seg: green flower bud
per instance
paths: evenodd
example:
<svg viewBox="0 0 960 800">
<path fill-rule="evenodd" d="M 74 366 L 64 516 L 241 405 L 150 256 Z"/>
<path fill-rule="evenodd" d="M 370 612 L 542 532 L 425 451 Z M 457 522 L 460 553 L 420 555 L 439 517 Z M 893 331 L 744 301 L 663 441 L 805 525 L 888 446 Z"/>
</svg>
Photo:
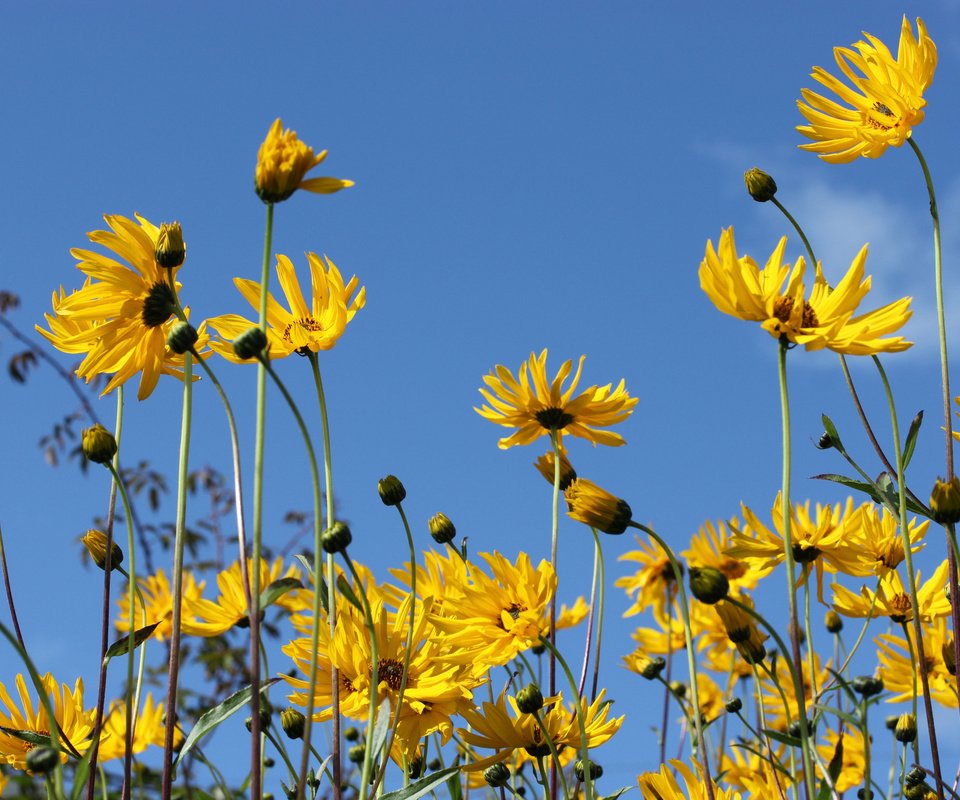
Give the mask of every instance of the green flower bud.
<svg viewBox="0 0 960 800">
<path fill-rule="evenodd" d="M 154 328 L 163 325 L 176 311 L 176 295 L 168 283 L 164 281 L 158 281 L 152 285 L 144 301 L 141 316 L 142 321 L 146 327 Z"/>
<path fill-rule="evenodd" d="M 508 785 L 511 775 L 509 768 L 501 762 L 497 762 L 484 770 L 483 775 L 484 779 L 488 785 L 494 788 L 499 788 Z"/>
<path fill-rule="evenodd" d="M 185 259 L 185 245 L 180 224 L 176 221 L 172 223 L 163 223 L 160 228 L 155 249 L 155 259 L 158 265 L 165 268 L 172 268 L 181 266 Z"/>
<path fill-rule="evenodd" d="M 355 764 L 362 764 L 364 760 L 365 750 L 365 744 L 357 744 L 349 748 L 347 753 L 348 761 Z"/>
<path fill-rule="evenodd" d="M 235 339 L 233 343 L 233 351 L 238 358 L 245 360 L 259 358 L 267 347 L 267 339 L 266 335 L 262 329 L 258 327 L 252 327 Z"/>
<path fill-rule="evenodd" d="M 772 177 L 758 168 L 754 167 L 744 173 L 744 179 L 746 187 L 751 197 L 758 202 L 766 202 L 772 199 L 777 191 L 777 185 Z"/>
<path fill-rule="evenodd" d="M 835 635 L 843 630 L 843 622 L 841 617 L 835 610 L 828 610 L 825 615 L 824 622 L 827 631 Z"/>
<path fill-rule="evenodd" d="M 56 750 L 51 747 L 45 746 L 35 746 L 26 753 L 26 766 L 28 771 L 35 774 L 47 774 L 53 771 L 60 762 L 60 755 Z"/>
<path fill-rule="evenodd" d="M 915 716 L 910 713 L 904 713 L 900 715 L 895 728 L 894 734 L 897 741 L 906 744 L 911 743 L 916 739 L 917 733 L 917 722 Z"/>
<path fill-rule="evenodd" d="M 356 741 L 360 738 L 360 733 L 356 727 L 351 726 L 345 729 L 344 734 L 344 738 L 348 741 Z"/>
<path fill-rule="evenodd" d="M 81 539 L 94 562 L 102 570 L 106 569 L 107 553 L 107 536 L 100 530 L 90 529 Z M 123 560 L 123 552 L 116 542 L 110 541 L 110 562 L 111 570 L 117 569 Z"/>
<path fill-rule="evenodd" d="M 918 766 L 914 766 L 905 776 L 905 784 L 908 786 L 922 786 L 925 784 L 926 774 L 922 768 Z"/>
<path fill-rule="evenodd" d="M 878 677 L 868 676 L 858 676 L 851 681 L 851 685 L 852 689 L 866 699 L 882 692 L 884 687 L 882 679 Z"/>
<path fill-rule="evenodd" d="M 954 646 L 954 641 L 952 638 L 941 644 L 941 657 L 947 670 L 951 675 L 955 676 L 957 672 L 957 665 Z"/>
<path fill-rule="evenodd" d="M 529 684 L 520 690 L 516 697 L 517 706 L 520 712 L 526 714 L 531 714 L 540 710 L 543 706 L 543 697 L 539 688 L 533 684 Z"/>
<path fill-rule="evenodd" d="M 591 780 L 597 780 L 603 775 L 603 769 L 601 765 L 595 762 L 589 761 L 589 772 Z M 574 767 L 574 772 L 575 776 L 579 782 L 584 782 L 585 772 L 582 759 L 576 761 Z"/>
<path fill-rule="evenodd" d="M 189 322 L 179 321 L 172 328 L 167 339 L 167 344 L 175 354 L 180 355 L 192 350 L 199 338 L 198 332 Z"/>
<path fill-rule="evenodd" d="M 116 455 L 118 448 L 114 435 L 98 423 L 93 426 L 82 431 L 82 451 L 88 460 L 95 463 L 106 464 Z"/>
<path fill-rule="evenodd" d="M 379 481 L 378 486 L 378 490 L 381 501 L 388 506 L 395 506 L 400 504 L 406 497 L 406 491 L 401 481 L 393 475 L 389 475 Z"/>
<path fill-rule="evenodd" d="M 333 525 L 324 531 L 321 537 L 321 544 L 324 552 L 332 554 L 345 551 L 352 541 L 352 535 L 348 526 L 344 523 L 340 521 L 335 521 Z"/>
<path fill-rule="evenodd" d="M 302 739 L 305 726 L 305 716 L 297 710 L 292 708 L 288 708 L 281 713 L 281 722 L 282 728 L 287 737 L 292 740 Z"/>
<path fill-rule="evenodd" d="M 680 681 L 673 681 L 668 685 L 671 692 L 676 698 L 681 699 L 685 697 L 687 692 L 687 686 Z"/>
<path fill-rule="evenodd" d="M 729 579 L 719 570 L 712 567 L 691 567 L 689 571 L 689 583 L 691 592 L 697 600 L 706 604 L 712 605 L 726 598 L 729 592 Z"/>
<path fill-rule="evenodd" d="M 660 657 L 651 657 L 645 654 L 640 654 L 634 657 L 632 668 L 645 679 L 650 680 L 654 680 L 664 671 L 666 664 L 665 658 Z"/>
<path fill-rule="evenodd" d="M 442 768 L 442 764 L 441 760 L 437 758 L 434 758 L 429 761 L 427 766 L 429 771 L 436 771 Z"/>
<path fill-rule="evenodd" d="M 886 729 L 892 732 L 895 731 L 899 718 L 897 715 L 888 715 L 885 719 L 884 725 Z"/>
<path fill-rule="evenodd" d="M 930 500 L 930 506 L 933 520 L 941 524 L 955 524 L 960 521 L 960 479 L 956 475 L 949 483 L 938 478 L 931 493 Z"/>
<path fill-rule="evenodd" d="M 444 544 L 453 541 L 456 535 L 456 530 L 454 525 L 447 516 L 441 513 L 436 513 L 428 522 L 428 529 L 433 539 L 439 544 Z"/>
<path fill-rule="evenodd" d="M 725 710 L 729 713 L 735 713 L 739 712 L 742 708 L 742 702 L 740 698 L 735 697 L 728 700 L 725 704 Z"/>
</svg>

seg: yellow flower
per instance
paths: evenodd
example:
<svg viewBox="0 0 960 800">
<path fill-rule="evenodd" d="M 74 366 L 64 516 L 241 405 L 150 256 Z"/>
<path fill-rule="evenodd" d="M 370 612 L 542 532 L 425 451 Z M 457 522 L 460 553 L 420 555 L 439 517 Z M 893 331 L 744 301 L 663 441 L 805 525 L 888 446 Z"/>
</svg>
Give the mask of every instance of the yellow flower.
<svg viewBox="0 0 960 800">
<path fill-rule="evenodd" d="M 885 577 L 881 578 L 875 593 L 864 585 L 859 595 L 838 584 L 833 585 L 834 598 L 833 607 L 840 614 L 850 617 L 889 617 L 895 622 L 908 622 L 913 619 L 914 610 L 908 590 L 904 586 L 897 571 L 888 571 Z M 922 622 L 929 622 L 934 618 L 950 615 L 949 597 L 945 593 L 948 574 L 948 562 L 944 560 L 928 581 L 920 586 L 920 573 L 917 571 L 919 614 Z"/>
<path fill-rule="evenodd" d="M 850 48 L 834 47 L 834 57 L 839 68 L 850 82 L 852 88 L 820 67 L 814 67 L 811 77 L 839 97 L 845 105 L 806 89 L 800 90 L 804 101 L 798 101 L 798 108 L 810 124 L 796 127 L 799 132 L 814 141 L 799 147 L 819 154 L 820 158 L 831 163 L 848 163 L 859 157 L 877 158 L 890 146 L 900 147 L 911 134 L 913 127 L 923 121 L 926 102 L 922 95 L 932 82 L 937 62 L 937 50 L 922 21 L 917 19 L 918 36 L 914 36 L 910 23 L 904 15 L 896 59 L 882 41 L 864 32 L 867 42 L 859 41 Z"/>
<path fill-rule="evenodd" d="M 676 596 L 677 592 L 676 580 L 670 563 L 662 548 L 652 540 L 645 541 L 640 536 L 635 537 L 638 549 L 626 552 L 617 560 L 635 562 L 641 567 L 632 575 L 617 579 L 614 585 L 623 589 L 633 600 L 633 604 L 624 613 L 625 618 L 642 612 L 652 606 L 656 615 L 662 615 Z"/>
<path fill-rule="evenodd" d="M 269 293 L 267 300 L 266 331 L 269 358 L 273 360 L 297 353 L 315 352 L 332 349 L 358 310 L 365 306 L 366 291 L 364 286 L 357 291 L 358 280 L 354 275 L 345 286 L 341 274 L 333 262 L 314 253 L 308 253 L 313 296 L 311 306 L 307 305 L 290 258 L 278 254 L 276 268 L 278 277 L 290 310 L 286 310 Z M 209 324 L 226 340 L 232 341 L 257 324 L 238 315 L 228 314 L 208 320 Z M 259 308 L 261 285 L 251 280 L 236 278 L 234 283 L 246 300 L 255 308 Z M 238 363 L 242 361 L 234 353 L 231 345 L 223 342 L 212 342 L 211 347 L 229 360 Z"/>
<path fill-rule="evenodd" d="M 717 569 L 728 579 L 732 592 L 754 589 L 758 581 L 768 573 L 771 568 L 759 569 L 731 556 L 727 551 L 732 546 L 732 534 L 726 523 L 719 521 L 715 525 L 708 520 L 691 539 L 690 548 L 680 554 L 690 567 L 712 567 Z M 730 527 L 736 529 L 741 525 L 735 517 L 730 522 Z"/>
<path fill-rule="evenodd" d="M 864 504 L 857 511 L 859 523 L 847 526 L 844 542 L 847 551 L 852 558 L 844 558 L 843 574 L 862 577 L 874 575 L 882 577 L 895 568 L 904 560 L 905 556 L 898 518 L 883 508 Z M 916 555 L 924 546 L 922 542 L 930 523 L 928 519 L 918 523 L 916 519 L 908 520 L 908 530 L 912 553 Z"/>
<path fill-rule="evenodd" d="M 89 240 L 112 251 L 121 261 L 90 250 L 74 249 L 70 253 L 79 260 L 78 268 L 90 278 L 81 289 L 68 295 L 53 294 L 54 316 L 45 315 L 51 331 L 36 327 L 57 349 L 69 353 L 87 353 L 76 372 L 88 382 L 97 375 L 112 374 L 102 394 L 108 393 L 140 372 L 138 399 L 143 400 L 152 393 L 162 373 L 182 378 L 183 355 L 177 355 L 167 347 L 167 337 L 175 323 L 173 290 L 169 288 L 168 271 L 157 264 L 154 253 L 160 230 L 138 214 L 136 222 L 118 215 L 106 215 L 104 219 L 112 231 L 93 231 L 88 234 Z M 207 342 L 206 326 L 203 322 L 198 329 L 200 336 L 195 348 L 199 353 Z"/>
<path fill-rule="evenodd" d="M 155 576 L 139 576 L 136 581 L 144 600 L 146 622 L 143 621 L 140 598 L 135 595 L 134 630 L 139 629 L 150 624 L 159 623 L 152 636 L 159 641 L 169 638 L 172 630 L 172 593 L 170 583 L 163 569 L 158 569 Z M 200 598 L 205 585 L 203 581 L 198 584 L 192 574 L 185 571 L 183 577 L 181 613 L 185 613 L 189 603 Z M 123 590 L 118 599 L 121 614 L 114 624 L 119 632 L 126 633 L 130 631 L 129 601 L 127 592 Z"/>
<path fill-rule="evenodd" d="M 841 769 L 835 780 L 836 791 L 841 794 L 862 784 L 864 777 L 864 743 L 861 731 L 844 725 L 843 733 L 839 734 L 833 729 L 826 730 L 826 742 L 816 747 L 823 764 L 830 764 L 838 747 L 838 743 L 842 740 L 842 750 Z"/>
<path fill-rule="evenodd" d="M 706 800 L 710 796 L 701 777 L 686 764 L 678 760 L 671 760 L 670 764 L 662 764 L 659 772 L 646 772 L 637 777 L 642 797 L 646 800 Z M 716 800 L 740 800 L 740 793 L 713 784 L 713 795 Z M 681 788 L 674 772 L 682 776 L 686 788 Z"/>
<path fill-rule="evenodd" d="M 248 618 L 249 608 L 244 591 L 241 567 L 239 560 L 217 575 L 217 584 L 220 594 L 215 602 L 199 597 L 184 601 L 183 633 L 205 637 L 217 636 L 227 631 Z M 301 572 L 293 565 L 283 572 L 283 557 L 277 557 L 271 565 L 264 559 L 260 560 L 259 569 L 261 590 L 282 577 L 299 577 Z M 285 594 L 276 603 L 288 609 L 295 600 Z M 248 575 L 252 575 L 253 564 L 251 558 L 248 562 Z"/>
<path fill-rule="evenodd" d="M 768 727 L 784 733 L 788 728 L 788 719 L 787 708 L 789 708 L 789 718 L 791 722 L 799 720 L 796 689 L 786 659 L 779 657 L 776 661 L 776 683 L 766 674 L 762 673 L 760 678 L 763 690 L 763 699 Z M 822 666 L 818 654 L 814 651 L 813 658 L 815 684 L 811 687 L 808 659 L 804 658 L 800 667 L 805 700 L 805 707 L 809 713 L 815 686 L 817 690 L 833 680 L 830 660 Z M 786 696 L 787 706 L 783 704 Z"/>
<path fill-rule="evenodd" d="M 305 174 L 323 161 L 327 155 L 326 149 L 315 155 L 313 149 L 300 141 L 296 133 L 282 127 L 281 119 L 277 118 L 269 130 L 266 138 L 259 148 L 255 177 L 255 188 L 259 197 L 266 203 L 275 203 L 288 199 L 298 188 L 316 193 L 329 194 L 354 185 L 353 181 L 327 177 L 304 179 Z"/>
<path fill-rule="evenodd" d="M 134 754 L 143 752 L 150 745 L 164 746 L 165 718 L 164 706 L 159 703 L 155 705 L 149 691 L 145 697 L 139 714 L 136 719 L 132 750 Z M 125 753 L 126 729 L 126 704 L 122 701 L 115 701 L 105 718 L 101 735 L 98 757 L 101 762 L 123 757 Z M 184 738 L 179 730 L 174 730 L 174 748 Z"/>
<path fill-rule="evenodd" d="M 95 711 L 83 709 L 83 682 L 78 678 L 72 692 L 65 683 L 59 686 L 51 674 L 47 673 L 41 680 L 46 694 L 52 701 L 55 719 L 64 735 L 78 752 L 84 753 L 89 745 L 89 738 L 94 726 Z M 51 735 L 47 714 L 39 703 L 35 706 L 23 675 L 17 674 L 16 684 L 21 706 L 17 706 L 1 682 L 0 687 L 0 727 L 27 731 L 47 736 Z M 15 769 L 26 770 L 26 754 L 36 746 L 0 731 L 0 758 Z M 65 751 L 61 755 L 61 762 L 66 763 L 68 756 Z M 67 749 L 61 738 L 61 748 Z"/>
<path fill-rule="evenodd" d="M 569 515 L 572 518 L 604 533 L 616 535 L 621 534 L 626 530 L 632 518 L 632 510 L 626 501 L 611 494 L 601 487 L 584 478 L 574 478 L 563 492 Z"/>
<path fill-rule="evenodd" d="M 948 629 L 947 618 L 940 617 L 923 626 L 922 638 L 924 653 L 928 674 L 931 698 L 947 708 L 959 707 L 956 679 L 943 657 L 945 651 L 952 652 L 953 639 Z M 903 637 L 883 633 L 874 640 L 878 647 L 877 656 L 885 689 L 893 693 L 887 700 L 892 703 L 908 701 L 913 697 L 915 673 L 913 664 L 916 650 L 912 630 L 909 644 Z M 922 696 L 923 690 L 922 683 L 917 680 L 916 689 Z"/>
<path fill-rule="evenodd" d="M 481 770 L 512 755 L 515 750 L 523 749 L 530 755 L 546 756 L 551 753 L 544 734 L 544 728 L 559 752 L 565 747 L 580 749 L 582 741 L 575 711 L 564 706 L 561 694 L 544 700 L 544 705 L 540 712 L 543 728 L 537 722 L 533 715 L 521 713 L 514 697 L 501 694 L 494 703 L 484 702 L 481 709 L 466 710 L 461 714 L 471 728 L 457 730 L 463 741 L 470 746 L 497 750 L 495 754 L 470 764 L 466 769 L 470 771 Z M 585 698 L 580 701 L 583 713 L 587 748 L 595 748 L 607 742 L 619 729 L 625 717 L 608 718 L 611 703 L 604 701 L 605 691 L 601 691 L 592 704 Z"/>
<path fill-rule="evenodd" d="M 814 284 L 808 299 L 804 299 L 805 287 L 803 280 L 806 267 L 803 257 L 799 257 L 792 268 L 783 262 L 786 238 L 782 237 L 762 271 L 749 255 L 738 256 L 732 227 L 721 232 L 718 251 L 709 240 L 699 271 L 700 284 L 719 311 L 743 320 L 760 322 L 762 327 L 775 338 L 804 345 L 807 350 L 829 349 L 839 353 L 858 355 L 903 351 L 912 345 L 901 337 L 882 338 L 900 329 L 911 316 L 909 296 L 872 311 L 855 316 L 859 305 L 870 290 L 872 278 L 863 276 L 867 247 L 861 248 L 843 279 L 833 288 L 828 285 L 818 261 L 815 269 Z"/>
<path fill-rule="evenodd" d="M 618 446 L 626 443 L 619 434 L 595 429 L 615 425 L 629 417 L 638 400 L 630 397 L 622 380 L 614 390 L 611 383 L 603 387 L 593 386 L 573 398 L 573 394 L 579 381 L 585 356 L 581 356 L 577 370 L 569 386 L 564 391 L 563 386 L 572 369 L 572 361 L 565 361 L 553 381 L 548 383 L 546 371 L 547 349 L 537 356 L 531 352 L 529 360 L 521 365 L 517 379 L 505 366 L 497 365 L 492 373 L 483 377 L 488 388 L 479 390 L 489 404 L 474 410 L 486 419 L 502 426 L 517 429 L 511 436 L 501 439 L 498 444 L 502 450 L 518 444 L 528 444 L 556 429 L 559 438 L 566 433 L 586 439 L 592 443 Z"/>
<path fill-rule="evenodd" d="M 453 733 L 451 718 L 469 707 L 473 688 L 481 682 L 473 676 L 472 665 L 452 664 L 442 656 L 444 644 L 429 624 L 427 604 L 418 602 L 414 621 L 407 682 L 397 728 L 397 738 L 407 759 L 413 756 L 421 737 L 438 731 L 445 744 Z M 315 721 L 324 721 L 332 717 L 331 671 L 334 666 L 339 670 L 341 714 L 351 719 L 366 720 L 369 711 L 372 665 L 370 637 L 361 614 L 351 605 L 344 603 L 340 605 L 332 641 L 329 625 L 319 625 L 318 678 L 312 689 L 316 708 Z M 378 684 L 375 688 L 378 703 L 388 698 L 395 714 L 405 659 L 411 600 L 409 596 L 394 615 L 375 597 L 370 598 L 377 644 Z M 310 658 L 310 638 L 304 637 L 290 642 L 281 650 L 293 660 L 301 674 L 308 673 Z M 287 697 L 295 705 L 306 708 L 311 687 L 304 679 L 283 676 L 295 691 Z"/>
</svg>

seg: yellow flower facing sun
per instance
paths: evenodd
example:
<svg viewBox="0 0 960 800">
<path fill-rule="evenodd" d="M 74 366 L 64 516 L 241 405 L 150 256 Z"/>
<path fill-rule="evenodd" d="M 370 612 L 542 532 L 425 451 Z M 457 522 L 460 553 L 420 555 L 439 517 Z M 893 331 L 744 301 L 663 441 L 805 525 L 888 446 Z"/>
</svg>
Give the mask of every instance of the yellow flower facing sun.
<svg viewBox="0 0 960 800">
<path fill-rule="evenodd" d="M 144 697 L 142 707 L 136 719 L 132 750 L 134 754 L 142 753 L 152 744 L 163 748 L 165 732 L 165 714 L 163 704 L 153 702 L 152 694 L 148 692 Z M 125 753 L 126 731 L 126 704 L 122 701 L 114 701 L 104 720 L 98 755 L 99 761 L 104 762 L 123 757 Z M 179 730 L 174 730 L 174 748 L 184 737 Z"/>
<path fill-rule="evenodd" d="M 283 129 L 281 118 L 276 118 L 259 150 L 255 174 L 255 188 L 258 195 L 265 203 L 275 203 L 287 199 L 298 189 L 323 194 L 329 194 L 354 185 L 354 181 L 328 177 L 305 178 L 306 173 L 324 161 L 329 151 L 325 150 L 315 154 L 312 148 L 300 141 L 296 133 L 289 129 Z"/>
<path fill-rule="evenodd" d="M 585 357 L 581 356 L 576 372 L 567 388 L 563 386 L 572 371 L 572 361 L 565 361 L 554 379 L 549 382 L 546 370 L 547 349 L 538 356 L 533 353 L 521 366 L 517 378 L 504 366 L 498 365 L 484 379 L 487 389 L 481 388 L 480 392 L 489 404 L 475 409 L 482 417 L 501 426 L 517 429 L 515 433 L 500 440 L 498 446 L 502 449 L 530 443 L 554 430 L 560 435 L 568 434 L 586 439 L 594 444 L 617 446 L 625 444 L 623 437 L 611 431 L 599 430 L 626 420 L 639 400 L 630 397 L 622 379 L 615 390 L 610 383 L 602 387 L 594 385 L 574 397 Z"/>
<path fill-rule="evenodd" d="M 811 77 L 839 97 L 840 103 L 807 89 L 801 90 L 803 100 L 797 106 L 809 124 L 796 127 L 800 133 L 814 141 L 799 147 L 818 154 L 821 159 L 831 163 L 848 163 L 860 157 L 875 158 L 883 154 L 888 146 L 900 147 L 910 135 L 913 127 L 923 121 L 926 102 L 922 95 L 932 82 L 937 64 L 937 50 L 922 21 L 918 17 L 916 37 L 908 20 L 904 16 L 896 59 L 882 41 L 864 32 L 867 41 L 859 41 L 850 48 L 834 47 L 834 55 L 838 68 L 850 82 L 850 86 L 820 67 L 814 67 Z"/>
<path fill-rule="evenodd" d="M 717 250 L 709 240 L 699 272 L 700 286 L 720 311 L 736 318 L 758 322 L 771 336 L 804 346 L 808 350 L 828 349 L 847 355 L 865 355 L 906 350 L 912 344 L 900 336 L 888 336 L 900 329 L 909 320 L 911 298 L 906 297 L 869 312 L 857 315 L 858 307 L 871 289 L 871 278 L 863 276 L 867 247 L 863 247 L 840 282 L 832 289 L 824 278 L 820 263 L 816 265 L 813 287 L 808 298 L 803 280 L 806 267 L 803 257 L 799 257 L 792 267 L 783 261 L 787 237 L 782 238 L 761 271 L 750 255 L 738 256 L 732 227 L 722 231 Z"/>
<path fill-rule="evenodd" d="M 334 262 L 310 252 L 307 256 L 311 274 L 312 302 L 308 305 L 303 295 L 293 264 L 286 255 L 277 255 L 277 274 L 290 310 L 285 309 L 269 292 L 267 298 L 266 332 L 268 357 L 272 360 L 298 353 L 316 352 L 332 349 L 356 313 L 365 306 L 366 292 L 354 275 L 346 285 Z M 226 314 L 208 320 L 209 325 L 215 329 L 226 342 L 212 342 L 210 347 L 232 362 L 241 363 L 230 343 L 257 324 L 238 315 Z M 255 308 L 259 308 L 261 285 L 255 281 L 237 278 L 234 282 L 245 299 Z"/>
<path fill-rule="evenodd" d="M 137 584 L 143 597 L 144 608 L 142 612 L 140 596 L 135 595 L 134 605 L 135 609 L 134 626 L 135 630 L 150 624 L 158 623 L 152 637 L 161 642 L 169 638 L 172 630 L 172 593 L 169 581 L 163 569 L 158 569 L 155 575 L 137 577 Z M 205 585 L 203 581 L 198 583 L 191 573 L 184 571 L 183 577 L 181 610 L 183 614 L 190 603 L 200 598 Z M 118 631 L 126 634 L 130 629 L 129 600 L 127 592 L 123 590 L 118 599 L 120 613 L 115 625 Z M 144 612 L 146 621 L 142 621 Z"/>
</svg>

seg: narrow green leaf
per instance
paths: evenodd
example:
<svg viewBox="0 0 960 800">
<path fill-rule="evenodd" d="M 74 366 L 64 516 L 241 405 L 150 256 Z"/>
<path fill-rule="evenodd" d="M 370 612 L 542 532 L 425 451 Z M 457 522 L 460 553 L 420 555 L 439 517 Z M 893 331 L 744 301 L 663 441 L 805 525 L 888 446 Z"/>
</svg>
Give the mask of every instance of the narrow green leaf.
<svg viewBox="0 0 960 800">
<path fill-rule="evenodd" d="M 850 477 L 838 474 L 827 473 L 812 476 L 813 479 L 826 480 L 838 483 L 851 489 L 865 493 L 876 502 L 882 502 L 882 498 L 871 484 L 860 481 Z"/>
<path fill-rule="evenodd" d="M 403 788 L 382 795 L 379 800 L 415 800 L 432 791 L 445 782 L 459 771 L 459 766 L 452 766 L 433 773 Z"/>
<path fill-rule="evenodd" d="M 350 585 L 343 575 L 339 575 L 337 581 L 337 588 L 347 601 L 349 602 L 359 610 L 363 612 L 363 606 L 353 591 Z"/>
<path fill-rule="evenodd" d="M 832 446 L 842 454 L 846 454 L 837 430 L 833 422 L 826 414 L 822 414 L 821 418 L 826 434 L 830 437 Z"/>
<path fill-rule="evenodd" d="M 306 557 L 301 554 L 297 554 L 296 557 L 300 562 L 304 568 L 306 573 L 306 586 L 311 588 L 314 584 L 314 573 L 312 564 Z M 320 587 L 321 607 L 326 608 L 328 604 L 327 584 L 321 574 L 319 583 Z"/>
<path fill-rule="evenodd" d="M 391 706 L 389 698 L 385 698 L 380 704 L 378 710 L 372 740 L 372 744 L 373 760 L 379 759 L 380 753 L 385 743 L 390 726 Z"/>
<path fill-rule="evenodd" d="M 130 637 L 128 634 L 114 642 L 107 650 L 104 659 L 104 663 L 114 657 L 128 653 Z M 160 623 L 157 622 L 136 630 L 133 635 L 133 648 L 134 650 L 144 641 L 149 638 Z"/>
<path fill-rule="evenodd" d="M 801 739 L 770 729 L 764 729 L 763 731 L 764 735 L 776 741 L 789 746 L 799 747 L 801 744 Z"/>
<path fill-rule="evenodd" d="M 46 734 L 40 734 L 35 731 L 10 728 L 4 726 L 0 726 L 0 730 L 5 734 L 30 744 L 35 745 L 40 745 L 48 747 L 52 747 L 51 737 Z"/>
<path fill-rule="evenodd" d="M 634 787 L 622 787 L 611 794 L 604 797 L 600 800 L 617 800 L 623 794 Z"/>
<path fill-rule="evenodd" d="M 285 594 L 296 589 L 302 589 L 303 586 L 299 579 L 291 577 L 285 577 L 277 580 L 271 583 L 261 592 L 260 601 L 260 609 L 265 608 L 272 604 Z"/>
<path fill-rule="evenodd" d="M 247 686 L 227 698 L 221 703 L 205 712 L 198 719 L 186 738 L 174 764 L 174 770 L 179 765 L 186 755 L 197 743 L 204 736 L 226 719 L 231 716 L 251 701 L 252 687 Z M 261 682 L 261 690 L 277 682 L 280 678 L 272 678 Z"/>
<path fill-rule="evenodd" d="M 77 765 L 74 772 L 74 779 L 70 794 L 70 800 L 78 800 L 85 790 L 87 779 L 89 775 L 90 763 L 93 753 L 93 747 L 88 747 L 87 751 L 84 756 Z"/>
<path fill-rule="evenodd" d="M 921 409 L 911 422 L 906 439 L 903 454 L 903 467 L 905 471 L 912 457 L 916 444 L 923 418 L 923 412 Z"/>
</svg>

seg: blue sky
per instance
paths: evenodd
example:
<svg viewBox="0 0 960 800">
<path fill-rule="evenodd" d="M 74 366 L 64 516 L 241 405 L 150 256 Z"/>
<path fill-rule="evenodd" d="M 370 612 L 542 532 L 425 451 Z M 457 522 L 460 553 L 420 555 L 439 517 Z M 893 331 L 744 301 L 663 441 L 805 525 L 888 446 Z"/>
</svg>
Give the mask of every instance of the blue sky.
<svg viewBox="0 0 960 800">
<path fill-rule="evenodd" d="M 402 530 L 376 497 L 376 479 L 395 472 L 408 487 L 407 512 L 427 547 L 425 519 L 442 509 L 469 538 L 471 550 L 548 553 L 550 491 L 530 465 L 546 445 L 498 451 L 499 430 L 473 412 L 482 378 L 498 362 L 515 370 L 531 351 L 550 348 L 550 369 L 585 352 L 584 385 L 624 380 L 641 403 L 620 430 L 629 444 L 616 450 L 571 443 L 578 470 L 629 500 L 637 517 L 683 548 L 702 522 L 737 514 L 741 501 L 767 513 L 779 485 L 779 413 L 774 342 L 757 328 L 719 314 L 698 288 L 697 270 L 706 240 L 735 224 L 739 247 L 763 262 L 787 227 L 773 207 L 754 203 L 742 189 L 742 171 L 759 165 L 777 177 L 781 199 L 805 226 L 830 276 L 842 274 L 865 241 L 877 304 L 912 294 L 916 313 L 906 331 L 918 346 L 886 362 L 905 421 L 922 407 L 928 416 L 910 481 L 922 495 L 942 469 L 929 221 L 920 173 L 908 148 L 839 168 L 798 150 L 796 99 L 814 64 L 832 68 L 832 46 L 851 44 L 865 29 L 895 47 L 902 14 L 924 17 L 941 57 L 924 124 L 915 131 L 936 178 L 945 230 L 948 308 L 956 308 L 960 175 L 955 155 L 960 77 L 958 2 L 806 4 L 559 4 L 369 3 L 314 4 L 4 4 L 0 9 L 0 68 L 4 77 L 6 177 L 0 222 L 6 264 L 0 287 L 20 295 L 22 306 L 9 318 L 25 331 L 41 320 L 55 287 L 81 284 L 70 253 L 108 212 L 182 222 L 188 245 L 183 297 L 198 318 L 250 310 L 231 284 L 234 276 L 258 279 L 265 210 L 251 189 L 256 150 L 275 116 L 329 156 L 319 173 L 355 179 L 356 187 L 330 198 L 300 194 L 277 209 L 275 247 L 306 273 L 305 250 L 323 252 L 367 287 L 368 303 L 321 365 L 332 412 L 336 500 L 354 532 L 356 558 L 379 571 L 403 558 Z M 80 566 L 75 539 L 103 509 L 106 478 L 45 466 L 37 442 L 75 401 L 45 369 L 23 386 L 0 379 L 7 456 L 0 485 L 0 514 L 31 649 L 44 669 L 95 680 L 99 580 Z M 789 358 L 794 408 L 796 499 L 836 501 L 837 490 L 804 477 L 842 467 L 833 456 L 813 449 L 824 411 L 838 421 L 846 443 L 876 472 L 853 416 L 834 355 L 796 352 Z M 276 397 L 268 431 L 267 538 L 285 542 L 282 512 L 310 507 L 307 461 L 292 424 Z M 181 387 L 166 379 L 145 404 L 128 391 L 124 454 L 175 475 Z M 629 719 L 623 742 L 653 742 L 641 713 L 648 688 L 618 665 L 631 647 L 624 595 L 611 591 L 604 681 Z M 198 386 L 193 464 L 229 468 L 225 422 L 212 390 Z M 561 590 L 567 600 L 588 589 L 589 535 L 571 522 L 561 522 Z M 222 364 L 218 370 L 247 430 L 246 458 L 252 449 L 253 369 Z M 604 756 L 611 790 L 652 765 L 625 743 Z M 888 430 L 877 382 L 867 362 L 853 367 L 882 433 Z M 305 361 L 278 364 L 285 381 L 309 404 L 310 378 Z M 610 578 L 629 572 L 614 559 L 632 545 L 626 537 L 605 540 Z M 0 656 L 0 682 L 19 668 L 7 652 Z M 100 416 L 113 419 L 113 397 L 98 402 Z M 20 348 L 0 338 L 3 361 Z"/>
</svg>

